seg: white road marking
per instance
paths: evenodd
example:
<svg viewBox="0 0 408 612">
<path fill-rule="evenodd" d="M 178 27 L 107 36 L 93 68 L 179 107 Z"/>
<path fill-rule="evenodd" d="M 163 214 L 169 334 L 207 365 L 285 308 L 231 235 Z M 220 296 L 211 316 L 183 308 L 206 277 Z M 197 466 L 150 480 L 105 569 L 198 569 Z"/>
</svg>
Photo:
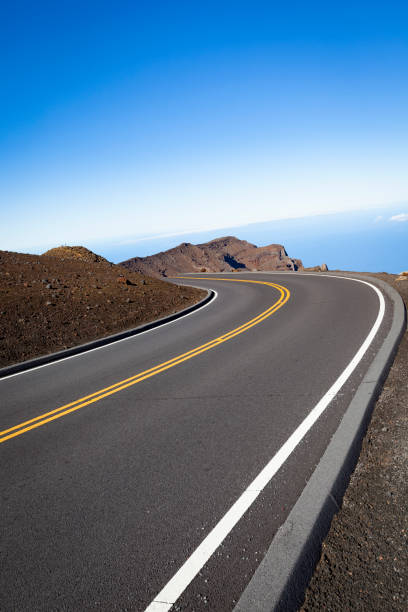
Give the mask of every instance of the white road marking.
<svg viewBox="0 0 408 612">
<path fill-rule="evenodd" d="M 195 314 L 213 303 L 218 296 L 217 291 L 213 290 L 214 294 L 213 298 L 208 302 L 199 308 L 191 312 L 185 314 L 171 321 L 160 324 L 156 327 L 146 330 L 124 338 L 112 341 L 99 347 L 91 348 L 77 354 L 61 358 L 42 365 L 32 367 L 26 370 L 5 376 L 0 378 L 0 383 L 3 381 L 19 375 L 26 374 L 42 368 L 58 364 L 64 361 L 83 356 L 95 351 L 107 348 L 115 344 L 134 339 L 148 333 L 174 323 L 188 316 Z M 195 285 L 193 287 L 208 290 L 208 288 L 200 287 Z M 154 321 L 148 322 L 153 323 Z"/>
<path fill-rule="evenodd" d="M 318 419 L 345 383 L 360 362 L 373 340 L 383 320 L 385 312 L 385 300 L 379 289 L 372 284 L 362 280 L 349 277 L 329 275 L 336 278 L 340 278 L 362 283 L 370 287 L 377 293 L 380 304 L 378 315 L 374 324 L 365 340 L 356 354 L 335 382 L 303 421 L 227 512 L 213 529 L 165 586 L 156 596 L 145 612 L 167 612 L 181 595 L 251 505 Z"/>
</svg>

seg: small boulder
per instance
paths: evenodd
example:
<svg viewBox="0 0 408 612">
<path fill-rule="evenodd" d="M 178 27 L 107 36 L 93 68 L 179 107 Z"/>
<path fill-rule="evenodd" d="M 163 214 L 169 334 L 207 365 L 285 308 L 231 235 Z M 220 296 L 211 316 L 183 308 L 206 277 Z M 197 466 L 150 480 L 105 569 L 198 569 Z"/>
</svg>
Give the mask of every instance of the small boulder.
<svg viewBox="0 0 408 612">
<path fill-rule="evenodd" d="M 125 277 L 121 275 L 122 276 L 117 277 L 117 282 L 122 284 L 125 285 L 133 285 L 136 283 L 133 283 L 128 279 Z"/>
</svg>

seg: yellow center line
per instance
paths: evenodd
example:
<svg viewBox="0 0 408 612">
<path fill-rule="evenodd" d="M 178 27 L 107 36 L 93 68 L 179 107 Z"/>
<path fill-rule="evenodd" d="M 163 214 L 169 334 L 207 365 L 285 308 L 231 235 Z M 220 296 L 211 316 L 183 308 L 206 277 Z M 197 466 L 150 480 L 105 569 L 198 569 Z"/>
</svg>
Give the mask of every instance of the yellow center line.
<svg viewBox="0 0 408 612">
<path fill-rule="evenodd" d="M 290 292 L 286 287 L 271 282 L 250 280 L 201 277 L 193 277 L 196 280 L 218 280 L 230 282 L 241 282 L 261 284 L 271 286 L 279 291 L 280 297 L 273 305 L 249 321 L 225 334 L 176 357 L 114 384 L 99 390 L 91 394 L 78 399 L 72 402 L 6 429 L 0 432 L 0 444 L 10 439 L 55 420 L 138 383 L 175 366 L 221 344 L 242 333 L 266 319 L 283 306 L 289 300 Z M 185 278 L 192 279 L 191 277 L 176 277 L 181 279 Z"/>
</svg>

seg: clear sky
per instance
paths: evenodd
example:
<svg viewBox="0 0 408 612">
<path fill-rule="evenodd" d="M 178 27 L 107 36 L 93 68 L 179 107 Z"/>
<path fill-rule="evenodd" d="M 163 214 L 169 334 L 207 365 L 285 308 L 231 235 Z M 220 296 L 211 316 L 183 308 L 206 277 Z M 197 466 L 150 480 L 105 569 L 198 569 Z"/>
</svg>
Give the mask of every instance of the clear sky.
<svg viewBox="0 0 408 612">
<path fill-rule="evenodd" d="M 408 200 L 408 6 L 406 2 L 340 2 L 176 1 L 95 2 L 70 0 L 27 2 L 17 1 L 1 3 L 0 70 L 0 249 L 21 250 L 120 237 L 210 229 L 288 217 L 364 208 Z"/>
</svg>

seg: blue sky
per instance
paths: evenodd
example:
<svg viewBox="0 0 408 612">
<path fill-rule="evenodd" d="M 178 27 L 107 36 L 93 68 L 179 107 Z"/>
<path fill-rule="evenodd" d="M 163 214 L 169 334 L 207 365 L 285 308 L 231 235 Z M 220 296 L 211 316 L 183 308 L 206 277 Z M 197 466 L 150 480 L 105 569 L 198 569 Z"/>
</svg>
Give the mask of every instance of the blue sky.
<svg viewBox="0 0 408 612">
<path fill-rule="evenodd" d="M 0 67 L 1 87 L 0 106 L 0 249 L 35 250 L 62 243 L 75 244 L 120 237 L 207 230 L 283 218 L 361 209 L 408 200 L 408 39 L 406 3 L 248 2 L 75 2 L 16 2 L 1 5 Z"/>
</svg>

